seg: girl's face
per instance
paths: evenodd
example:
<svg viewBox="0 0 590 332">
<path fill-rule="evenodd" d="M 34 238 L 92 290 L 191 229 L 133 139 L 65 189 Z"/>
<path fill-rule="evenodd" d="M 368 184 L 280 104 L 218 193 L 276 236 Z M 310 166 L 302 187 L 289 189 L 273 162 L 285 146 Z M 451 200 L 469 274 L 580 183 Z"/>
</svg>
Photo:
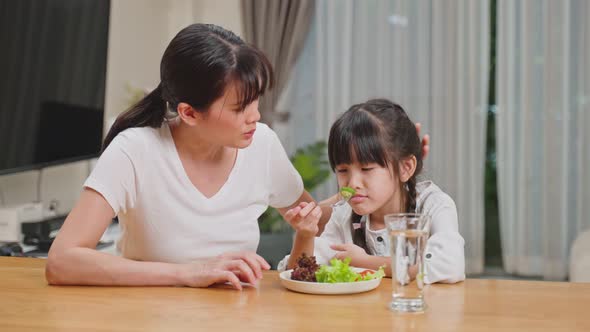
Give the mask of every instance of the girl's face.
<svg viewBox="0 0 590 332">
<path fill-rule="evenodd" d="M 244 109 L 240 109 L 238 95 L 236 89 L 231 88 L 225 95 L 215 101 L 210 107 L 207 113 L 202 115 L 202 119 L 196 129 L 199 131 L 200 136 L 209 139 L 211 143 L 229 147 L 244 148 L 251 144 L 257 123 L 260 119 L 260 114 L 258 110 L 258 100 L 253 101 Z"/>
<path fill-rule="evenodd" d="M 363 215 L 368 215 L 378 211 L 384 213 L 382 214 L 396 212 L 391 210 L 396 206 L 395 202 L 400 202 L 400 191 L 399 178 L 394 173 L 392 168 L 383 167 L 376 163 L 362 164 L 358 162 L 354 162 L 351 164 L 343 164 L 337 165 L 335 169 L 337 176 L 337 180 L 340 187 L 346 186 L 355 189 L 356 193 L 350 200 L 349 203 L 356 214 Z"/>
</svg>

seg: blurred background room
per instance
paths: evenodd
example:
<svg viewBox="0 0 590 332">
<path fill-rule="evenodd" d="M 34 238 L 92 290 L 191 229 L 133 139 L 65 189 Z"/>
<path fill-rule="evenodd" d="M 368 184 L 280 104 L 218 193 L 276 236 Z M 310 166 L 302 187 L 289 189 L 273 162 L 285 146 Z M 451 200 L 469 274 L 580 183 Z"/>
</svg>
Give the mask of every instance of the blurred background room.
<svg viewBox="0 0 590 332">
<path fill-rule="evenodd" d="M 5 255 L 43 256 L 78 195 L 99 154 L 101 140 L 117 115 L 159 83 L 159 62 L 166 45 L 180 29 L 192 23 L 213 23 L 227 28 L 264 51 L 274 66 L 277 83 L 260 103 L 261 119 L 276 131 L 308 189 L 320 201 L 334 194 L 338 188 L 325 156 L 329 125 L 352 104 L 380 96 L 400 103 L 414 121 L 422 124 L 422 134 L 430 134 L 431 144 L 422 178 L 435 180 L 455 201 L 459 214 L 460 232 L 465 239 L 466 271 L 470 277 L 590 281 L 590 155 L 590 100 L 590 1 L 580 0 L 442 0 L 107 0 L 0 0 L 0 63 L 2 75 L 0 89 L 0 241 Z M 275 210 L 268 209 L 258 221 L 262 233 L 259 253 L 275 265 L 291 248 L 292 231 Z M 118 235 L 116 221 L 103 238 L 103 250 L 117 253 L 112 243 Z"/>
</svg>

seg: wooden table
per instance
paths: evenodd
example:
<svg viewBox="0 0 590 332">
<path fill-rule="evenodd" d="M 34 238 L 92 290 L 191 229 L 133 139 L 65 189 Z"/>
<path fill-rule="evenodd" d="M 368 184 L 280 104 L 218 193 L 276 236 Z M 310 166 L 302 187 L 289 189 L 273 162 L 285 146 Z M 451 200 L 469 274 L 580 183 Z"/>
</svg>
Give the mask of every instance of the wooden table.
<svg viewBox="0 0 590 332">
<path fill-rule="evenodd" d="M 25 258 L 0 258 L 0 331 L 173 331 L 177 330 L 228 331 L 254 330 L 259 331 L 390 331 L 413 330 L 436 331 L 490 331 L 494 330 L 535 331 L 590 331 L 590 284 L 471 279 L 457 285 L 430 285 L 426 291 L 426 299 L 430 309 L 424 314 L 395 314 L 387 309 L 391 291 L 390 279 L 384 279 L 379 288 L 370 292 L 352 295 L 324 296 L 300 294 L 286 290 L 280 285 L 276 271 L 266 272 L 262 283 L 256 288 L 248 288 L 241 292 L 223 288 L 194 289 L 177 287 L 60 287 L 48 286 L 44 278 L 45 260 Z"/>
</svg>

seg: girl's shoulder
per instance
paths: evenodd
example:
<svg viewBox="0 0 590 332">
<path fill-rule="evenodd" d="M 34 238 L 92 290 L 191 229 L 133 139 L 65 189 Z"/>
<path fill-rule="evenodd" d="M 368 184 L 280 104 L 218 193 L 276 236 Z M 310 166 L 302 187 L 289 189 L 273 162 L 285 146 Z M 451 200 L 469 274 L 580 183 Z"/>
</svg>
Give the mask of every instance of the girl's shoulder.
<svg viewBox="0 0 590 332">
<path fill-rule="evenodd" d="M 434 237 L 435 233 L 445 232 L 455 233 L 451 236 L 460 236 L 458 232 L 458 212 L 454 201 L 451 197 L 435 184 L 430 181 L 425 181 L 417 184 L 418 197 L 416 206 L 418 212 L 428 215 L 432 218 L 431 233 Z"/>
<path fill-rule="evenodd" d="M 417 196 L 417 208 L 422 211 L 427 210 L 431 210 L 435 208 L 441 208 L 446 207 L 456 209 L 455 203 L 451 196 L 446 193 L 438 186 L 434 182 L 430 181 L 423 181 L 416 184 Z"/>
</svg>

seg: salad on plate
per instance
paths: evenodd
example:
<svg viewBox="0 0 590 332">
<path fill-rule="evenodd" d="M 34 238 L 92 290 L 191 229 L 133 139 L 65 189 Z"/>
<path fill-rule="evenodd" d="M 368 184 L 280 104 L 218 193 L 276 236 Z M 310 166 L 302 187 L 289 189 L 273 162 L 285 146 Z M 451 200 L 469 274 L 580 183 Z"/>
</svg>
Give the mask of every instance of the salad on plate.
<svg viewBox="0 0 590 332">
<path fill-rule="evenodd" d="M 331 260 L 329 265 L 318 265 L 314 256 L 304 256 L 298 259 L 297 266 L 292 270 L 283 271 L 279 275 L 281 284 L 286 288 L 292 291 L 301 293 L 327 295 L 348 294 L 366 292 L 377 288 L 385 274 L 382 266 L 377 270 L 372 270 L 354 267 L 350 266 L 350 259 L 341 260 L 335 258 Z"/>
<path fill-rule="evenodd" d="M 334 258 L 330 261 L 330 265 L 318 265 L 314 256 L 308 256 L 304 254 L 297 260 L 297 265 L 291 273 L 291 280 L 324 283 L 343 283 L 365 281 L 381 278 L 385 276 L 382 266 L 376 271 L 372 270 L 355 268 L 350 266 L 350 257 L 343 260 Z"/>
</svg>

